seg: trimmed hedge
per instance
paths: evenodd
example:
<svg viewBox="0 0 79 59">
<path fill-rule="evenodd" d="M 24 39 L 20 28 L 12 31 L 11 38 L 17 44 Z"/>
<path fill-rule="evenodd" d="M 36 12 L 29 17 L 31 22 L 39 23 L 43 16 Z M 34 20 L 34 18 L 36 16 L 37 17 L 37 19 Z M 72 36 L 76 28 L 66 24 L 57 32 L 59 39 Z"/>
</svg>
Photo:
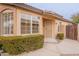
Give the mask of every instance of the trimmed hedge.
<svg viewBox="0 0 79 59">
<path fill-rule="evenodd" d="M 63 40 L 64 38 L 64 33 L 58 33 L 56 37 L 56 39 Z"/>
<path fill-rule="evenodd" d="M 16 36 L 4 37 L 0 37 L 1 40 L 0 41 L 2 43 L 2 47 L 5 53 L 6 52 L 10 54 L 15 55 L 19 54 L 23 52 L 29 52 L 43 47 L 44 39 L 43 35 L 30 35 L 28 36 Z"/>
<path fill-rule="evenodd" d="M 2 50 L 2 44 L 0 44 L 0 50 Z"/>
</svg>

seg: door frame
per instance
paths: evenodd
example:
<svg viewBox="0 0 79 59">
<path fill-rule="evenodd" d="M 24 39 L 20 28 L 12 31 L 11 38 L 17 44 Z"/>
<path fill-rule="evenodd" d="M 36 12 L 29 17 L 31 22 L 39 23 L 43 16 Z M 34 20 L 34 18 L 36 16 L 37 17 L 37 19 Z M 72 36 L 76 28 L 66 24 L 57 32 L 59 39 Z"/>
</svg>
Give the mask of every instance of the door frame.
<svg viewBox="0 0 79 59">
<path fill-rule="evenodd" d="M 52 38 L 52 20 L 47 20 L 47 19 L 43 20 L 43 33 L 44 33 L 44 36 L 45 38 Z M 47 23 L 49 21 L 50 22 L 50 25 L 49 26 L 47 26 Z M 51 30 L 51 32 L 49 31 L 47 31 L 45 27 L 47 27 L 48 30 Z M 49 37 L 47 37 L 47 34 Z M 49 32 L 50 34 L 47 33 Z M 49 29 L 49 28 L 51 28 Z M 50 25 L 51 25 L 51 26 Z M 50 26 L 50 27 L 49 26 Z"/>
</svg>

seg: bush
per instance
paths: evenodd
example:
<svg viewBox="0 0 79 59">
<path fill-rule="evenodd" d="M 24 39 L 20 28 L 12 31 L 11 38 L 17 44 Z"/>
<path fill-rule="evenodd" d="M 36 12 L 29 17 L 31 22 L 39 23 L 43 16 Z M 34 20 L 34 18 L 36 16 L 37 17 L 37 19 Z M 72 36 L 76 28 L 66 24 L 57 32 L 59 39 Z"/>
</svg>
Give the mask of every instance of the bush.
<svg viewBox="0 0 79 59">
<path fill-rule="evenodd" d="M 2 50 L 2 46 L 3 46 L 0 38 L 0 50 Z"/>
<path fill-rule="evenodd" d="M 64 33 L 58 33 L 56 37 L 57 39 L 62 40 L 64 39 Z"/>
<path fill-rule="evenodd" d="M 30 35 L 26 36 L 16 36 L 4 37 L 0 37 L 1 41 L 0 39 L 0 42 L 2 42 L 3 48 L 4 51 L 10 54 L 15 55 L 19 54 L 23 52 L 29 52 L 43 47 L 44 39 L 43 35 Z"/>
<path fill-rule="evenodd" d="M 0 44 L 0 50 L 2 50 L 2 44 Z"/>
</svg>

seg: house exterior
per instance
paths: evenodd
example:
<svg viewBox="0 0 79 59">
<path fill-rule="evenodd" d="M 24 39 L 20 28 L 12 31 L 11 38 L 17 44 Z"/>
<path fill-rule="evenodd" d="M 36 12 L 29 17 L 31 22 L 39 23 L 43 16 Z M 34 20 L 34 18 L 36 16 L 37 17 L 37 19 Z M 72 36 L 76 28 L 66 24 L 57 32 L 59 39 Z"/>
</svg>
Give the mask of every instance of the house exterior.
<svg viewBox="0 0 79 59">
<path fill-rule="evenodd" d="M 1 4 L 0 5 L 0 35 L 3 36 L 12 36 L 27 35 L 35 35 L 40 34 L 44 35 L 45 38 L 55 38 L 57 33 L 61 32 L 64 33 L 65 39 L 66 37 L 66 26 L 68 25 L 72 25 L 72 22 L 69 21 L 63 18 L 64 17 L 54 12 L 40 10 L 40 9 L 30 6 L 26 4 L 20 3 L 5 3 L 5 4 L 3 3 Z"/>
</svg>

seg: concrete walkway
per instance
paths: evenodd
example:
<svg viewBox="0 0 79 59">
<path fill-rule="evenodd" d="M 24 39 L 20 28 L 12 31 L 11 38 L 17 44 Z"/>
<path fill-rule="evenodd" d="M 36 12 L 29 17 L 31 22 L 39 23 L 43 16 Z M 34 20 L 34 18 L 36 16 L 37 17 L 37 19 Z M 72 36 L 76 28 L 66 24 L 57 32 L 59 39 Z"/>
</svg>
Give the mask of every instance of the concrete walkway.
<svg viewBox="0 0 79 59">
<path fill-rule="evenodd" d="M 44 41 L 46 43 L 57 43 L 57 40 L 55 39 L 49 38 L 45 38 Z"/>
<path fill-rule="evenodd" d="M 78 55 L 79 55 L 79 42 L 75 40 L 69 40 L 67 39 L 63 41 L 57 45 L 58 49 L 60 53 L 60 55 L 75 55 L 73 56 Z"/>
<path fill-rule="evenodd" d="M 37 50 L 32 52 L 26 53 L 21 54 L 21 56 L 53 56 L 51 55 L 56 56 L 60 55 L 56 47 L 56 44 L 49 43 L 45 43 L 43 48 Z"/>
<path fill-rule="evenodd" d="M 27 53 L 19 54 L 22 56 L 58 56 L 63 55 L 61 56 L 66 55 L 79 55 L 79 42 L 78 42 L 74 40 L 64 39 L 66 40 L 61 41 L 63 42 L 58 43 L 48 42 L 44 43 L 44 47 L 35 51 L 34 51 Z"/>
</svg>

